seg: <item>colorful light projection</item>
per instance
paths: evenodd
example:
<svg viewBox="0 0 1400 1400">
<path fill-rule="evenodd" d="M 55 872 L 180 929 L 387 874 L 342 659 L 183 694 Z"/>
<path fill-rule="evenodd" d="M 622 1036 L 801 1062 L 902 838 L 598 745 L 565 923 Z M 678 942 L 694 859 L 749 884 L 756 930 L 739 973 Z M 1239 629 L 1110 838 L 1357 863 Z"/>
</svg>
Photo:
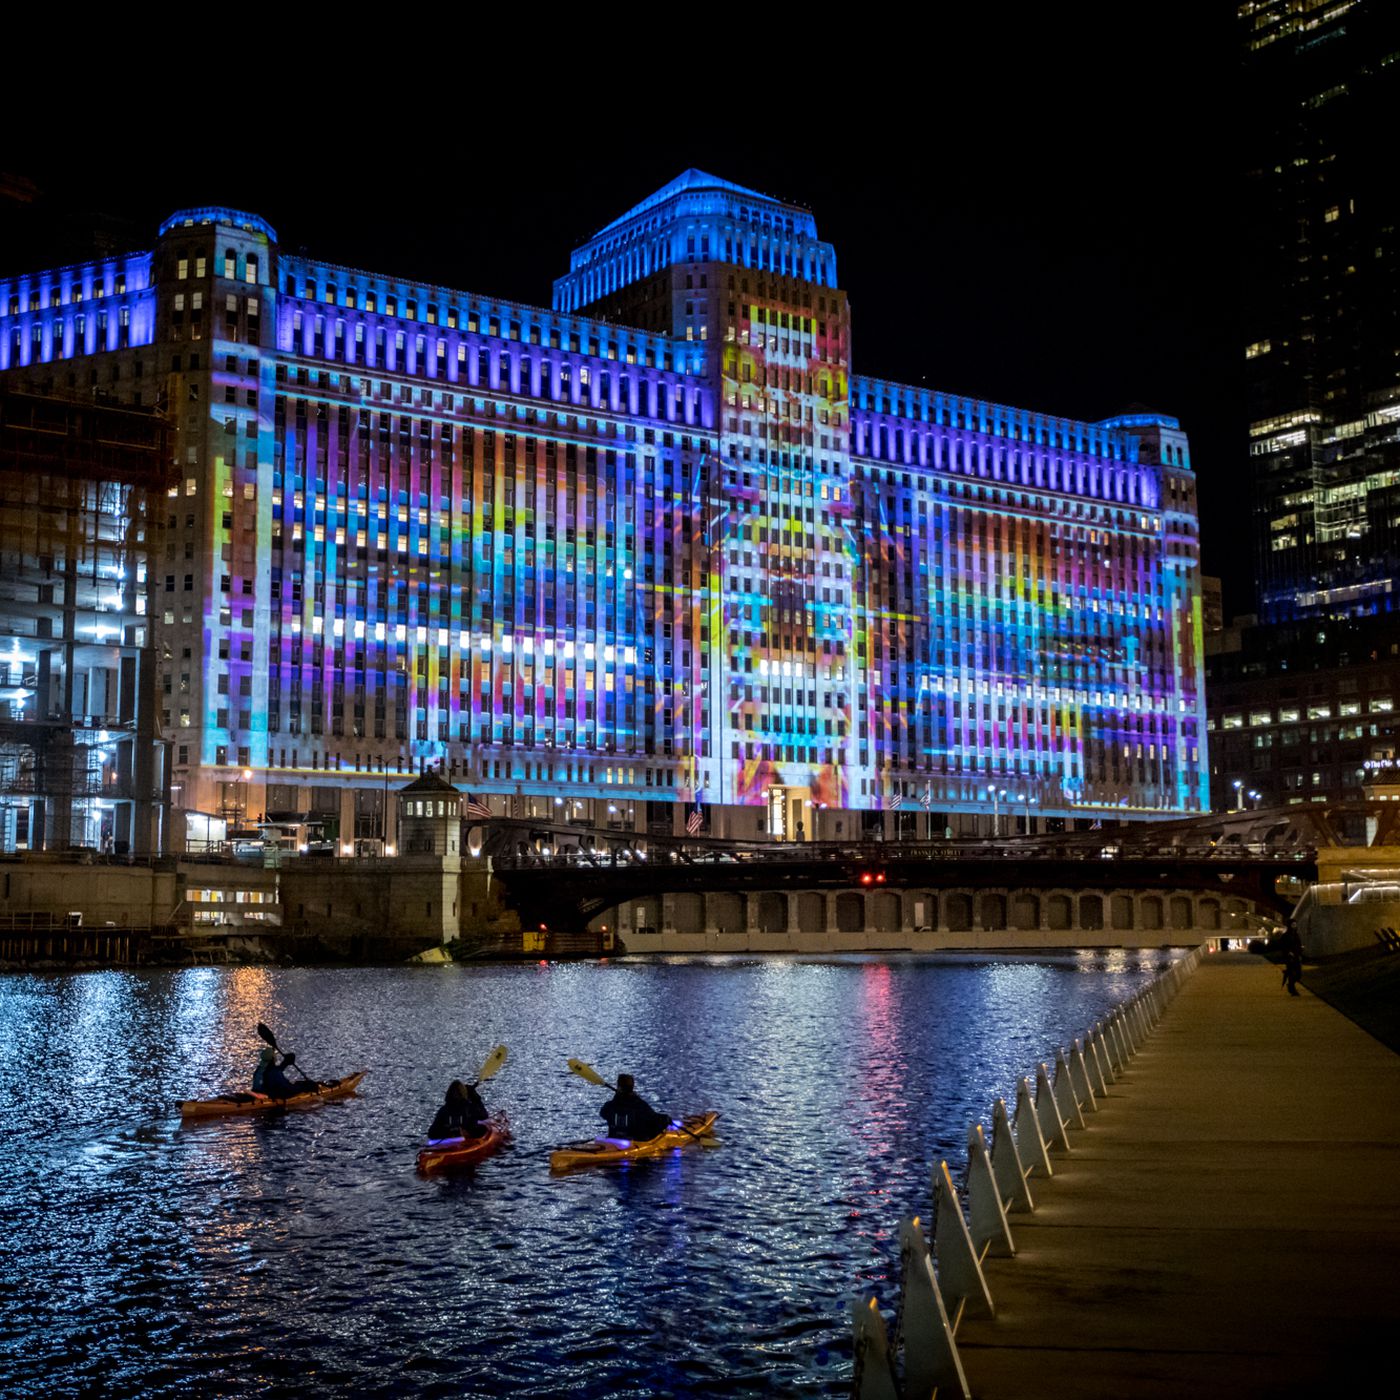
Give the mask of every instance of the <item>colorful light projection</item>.
<svg viewBox="0 0 1400 1400">
<path fill-rule="evenodd" d="M 483 792 L 567 797 L 600 790 L 626 797 L 764 806 L 778 787 L 817 807 L 982 809 L 999 783 L 1045 815 L 1109 810 L 1141 815 L 1198 810 L 1206 801 L 1194 524 L 1163 511 L 1162 466 L 1140 458 L 1138 424 L 1073 422 L 850 374 L 850 311 L 811 213 L 691 170 L 575 251 L 548 310 L 280 254 L 256 217 L 212 210 L 208 355 L 189 396 L 209 403 L 197 435 L 182 419 L 180 453 L 195 462 L 204 530 L 201 690 L 192 725 L 176 732 L 210 772 L 247 765 L 267 780 L 355 786 L 438 761 Z M 128 335 L 150 336 L 154 254 L 0 283 L 0 357 L 55 353 L 92 306 L 132 306 Z M 85 319 L 71 354 L 115 351 L 110 313 L 100 336 Z M 197 212 L 168 221 L 163 237 L 193 240 L 206 222 Z"/>
</svg>

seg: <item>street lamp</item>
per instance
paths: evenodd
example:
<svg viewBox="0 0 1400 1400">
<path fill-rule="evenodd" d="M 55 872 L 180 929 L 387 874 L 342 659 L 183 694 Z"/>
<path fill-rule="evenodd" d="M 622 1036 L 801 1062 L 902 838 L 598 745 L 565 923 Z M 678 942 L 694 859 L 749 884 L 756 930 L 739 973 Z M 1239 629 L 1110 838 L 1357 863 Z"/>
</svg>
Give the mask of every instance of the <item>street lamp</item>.
<svg viewBox="0 0 1400 1400">
<path fill-rule="evenodd" d="M 1004 789 L 1000 795 L 994 783 L 988 786 L 986 790 L 992 799 L 994 811 L 992 834 L 994 838 L 1000 834 L 999 823 L 999 796 L 1004 794 Z"/>
<path fill-rule="evenodd" d="M 1233 787 L 1235 791 L 1235 811 L 1243 811 L 1244 798 L 1243 791 L 1244 786 L 1242 780 L 1234 780 Z"/>
<path fill-rule="evenodd" d="M 1248 794 L 1253 808 L 1257 809 L 1261 795 L 1258 791 L 1250 790 Z"/>
</svg>

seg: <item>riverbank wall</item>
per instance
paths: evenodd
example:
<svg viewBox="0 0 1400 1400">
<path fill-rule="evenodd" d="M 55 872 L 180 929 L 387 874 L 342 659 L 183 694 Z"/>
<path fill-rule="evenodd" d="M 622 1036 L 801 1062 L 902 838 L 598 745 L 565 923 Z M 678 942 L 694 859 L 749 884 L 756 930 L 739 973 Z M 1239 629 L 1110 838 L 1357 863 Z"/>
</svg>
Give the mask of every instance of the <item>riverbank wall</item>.
<svg viewBox="0 0 1400 1400">
<path fill-rule="evenodd" d="M 759 933 L 755 934 L 708 931 L 696 934 L 667 933 L 647 937 L 629 934 L 619 941 L 619 950 L 631 954 L 671 955 L 710 954 L 796 955 L 857 953 L 1012 952 L 1069 951 L 1087 949 L 1164 949 L 1195 945 L 1222 934 L 1197 930 L 1114 931 L 1094 930 L 1003 930 L 961 931 L 908 929 L 895 931 Z"/>
<path fill-rule="evenodd" d="M 1082 891 L 1067 889 L 970 888 L 963 890 L 880 889 L 678 893 L 634 901 L 598 916 L 590 927 L 613 931 L 628 953 L 811 953 L 891 951 L 1010 950 L 1183 946 L 1222 936 L 1245 937 L 1261 933 L 1266 925 L 1245 899 L 1188 891 Z"/>
</svg>

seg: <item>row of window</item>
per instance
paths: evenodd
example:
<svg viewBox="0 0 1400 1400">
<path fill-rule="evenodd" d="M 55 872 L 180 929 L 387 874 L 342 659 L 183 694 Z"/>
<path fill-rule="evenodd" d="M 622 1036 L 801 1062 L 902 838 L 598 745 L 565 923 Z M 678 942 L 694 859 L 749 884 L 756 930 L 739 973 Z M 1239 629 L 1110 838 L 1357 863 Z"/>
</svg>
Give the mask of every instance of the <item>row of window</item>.
<svg viewBox="0 0 1400 1400">
<path fill-rule="evenodd" d="M 1394 702 L 1391 696 L 1373 696 L 1363 703 L 1360 699 L 1310 702 L 1306 704 L 1281 706 L 1276 710 L 1271 707 L 1262 707 L 1243 712 L 1227 712 L 1220 717 L 1219 727 L 1225 731 L 1274 724 L 1298 724 L 1306 714 L 1307 721 L 1329 720 L 1335 716 L 1342 718 L 1358 716 L 1363 713 L 1386 714 L 1393 712 Z M 1216 729 L 1216 721 L 1213 715 L 1206 724 L 1209 729 Z"/>
</svg>

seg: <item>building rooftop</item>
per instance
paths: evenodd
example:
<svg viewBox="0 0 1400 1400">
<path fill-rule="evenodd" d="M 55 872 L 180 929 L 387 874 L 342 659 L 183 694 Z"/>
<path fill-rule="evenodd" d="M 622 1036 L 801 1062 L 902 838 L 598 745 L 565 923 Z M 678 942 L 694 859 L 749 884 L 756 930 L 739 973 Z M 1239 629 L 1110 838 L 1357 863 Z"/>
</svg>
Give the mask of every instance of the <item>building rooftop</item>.
<svg viewBox="0 0 1400 1400">
<path fill-rule="evenodd" d="M 441 795 L 449 795 L 460 798 L 461 793 L 456 787 L 446 781 L 437 769 L 428 769 L 407 785 L 399 790 L 400 796 Z"/>
<path fill-rule="evenodd" d="M 658 207 L 680 194 L 699 191 L 717 191 L 770 204 L 782 205 L 794 209 L 802 209 L 797 206 L 692 167 L 687 170 L 598 231 L 595 238 L 624 225 L 650 210 Z"/>
</svg>

